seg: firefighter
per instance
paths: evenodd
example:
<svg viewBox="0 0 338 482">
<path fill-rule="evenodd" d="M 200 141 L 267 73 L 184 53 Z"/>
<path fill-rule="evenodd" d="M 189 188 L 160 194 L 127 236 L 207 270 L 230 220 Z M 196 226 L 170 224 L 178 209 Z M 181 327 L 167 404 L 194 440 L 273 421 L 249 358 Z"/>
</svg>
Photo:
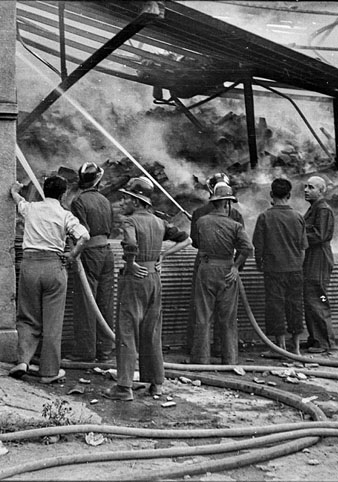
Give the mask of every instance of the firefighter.
<svg viewBox="0 0 338 482">
<path fill-rule="evenodd" d="M 114 274 L 114 256 L 108 240 L 113 228 L 113 209 L 111 203 L 98 190 L 99 184 L 104 173 L 103 169 L 99 167 L 93 162 L 86 162 L 79 168 L 79 185 L 80 191 L 71 204 L 71 211 L 89 231 L 91 238 L 81 256 L 81 260 L 91 289 L 99 309 L 108 325 L 113 329 L 113 296 Z M 112 355 L 112 341 L 105 336 L 97 322 L 93 310 L 84 290 L 78 274 L 74 268 L 73 318 L 75 345 L 72 354 L 67 356 L 66 360 L 85 362 L 113 362 Z"/>
<path fill-rule="evenodd" d="M 220 326 L 221 346 L 221 356 L 223 364 L 237 364 L 238 358 L 237 309 L 239 288 L 237 282 L 239 274 L 239 268 L 252 252 L 252 246 L 247 234 L 244 230 L 242 225 L 229 217 L 229 203 L 236 201 L 230 186 L 224 182 L 218 182 L 215 187 L 213 196 L 209 199 L 214 205 L 214 209 L 208 214 L 203 216 L 197 221 L 195 242 L 198 247 L 199 264 L 196 276 L 195 293 L 196 318 L 191 355 L 191 363 L 210 364 L 210 324 L 215 314 L 217 314 Z M 235 250 L 239 255 L 234 259 Z"/>
<path fill-rule="evenodd" d="M 196 274 L 199 263 L 198 253 L 195 259 L 192 280 L 192 288 L 188 322 L 187 331 L 187 347 L 189 353 L 191 351 L 195 321 L 195 308 L 194 295 Z M 196 243 L 197 229 L 196 225 L 199 218 L 211 212 L 214 208 L 214 204 L 210 200 L 207 204 L 195 210 L 192 215 L 190 236 L 192 239 L 192 246 L 198 248 Z M 211 198 L 214 188 L 217 182 L 224 182 L 229 185 L 230 181 L 229 178 L 224 172 L 219 172 L 208 178 L 206 184 Z M 211 347 L 212 351 L 215 355 L 219 354 L 220 339 L 219 326 L 218 320 L 216 315 L 213 326 L 214 326 L 213 346 Z M 233 208 L 232 203 L 237 202 L 237 198 L 234 198 L 233 202 L 228 203 L 228 211 L 229 217 L 238 222 L 244 227 L 244 221 L 240 212 Z M 239 270 L 243 269 L 242 265 Z"/>
<path fill-rule="evenodd" d="M 188 234 L 169 224 L 152 213 L 151 195 L 153 191 L 153 183 L 145 177 L 136 178 L 132 178 L 125 189 L 118 190 L 122 193 L 121 205 L 122 211 L 125 217 L 123 221 L 123 239 L 122 243 L 125 265 L 119 284 L 119 306 L 116 330 L 117 386 L 107 390 L 102 395 L 113 400 L 133 401 L 133 379 L 137 355 L 139 355 L 140 382 L 149 382 L 149 394 L 161 396 L 164 377 L 163 358 L 161 340 L 162 319 L 161 310 L 161 295 L 160 264 L 165 257 L 187 247 L 191 242 Z M 175 242 L 172 246 L 162 252 L 162 244 L 166 239 Z"/>
</svg>

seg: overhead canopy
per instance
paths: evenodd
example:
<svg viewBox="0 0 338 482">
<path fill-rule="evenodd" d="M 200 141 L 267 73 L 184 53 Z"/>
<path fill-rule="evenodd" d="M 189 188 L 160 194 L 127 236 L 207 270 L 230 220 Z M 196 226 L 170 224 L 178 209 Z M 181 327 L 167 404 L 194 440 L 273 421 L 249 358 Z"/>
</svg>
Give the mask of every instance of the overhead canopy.
<svg viewBox="0 0 338 482">
<path fill-rule="evenodd" d="M 189 98 L 195 95 L 211 95 L 224 86 L 224 82 L 241 82 L 245 80 L 258 78 L 335 97 L 338 92 L 338 69 L 312 58 L 202 13 L 179 3 L 167 0 L 165 4 L 165 19 L 157 19 L 146 26 L 102 60 L 93 68 L 108 74 L 169 90 L 177 97 Z M 139 15 L 144 2 L 123 0 L 73 1 L 56 2 L 17 0 L 17 16 L 21 40 L 28 46 L 43 57 L 42 52 L 60 57 L 60 7 L 64 5 L 65 60 L 80 64 Z"/>
</svg>

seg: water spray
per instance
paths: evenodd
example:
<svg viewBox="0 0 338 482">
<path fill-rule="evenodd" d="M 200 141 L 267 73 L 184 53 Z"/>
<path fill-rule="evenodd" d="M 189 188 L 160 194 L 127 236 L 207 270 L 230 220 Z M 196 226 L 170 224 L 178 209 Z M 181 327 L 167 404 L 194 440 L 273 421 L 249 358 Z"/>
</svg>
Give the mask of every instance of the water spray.
<svg viewBox="0 0 338 482">
<path fill-rule="evenodd" d="M 153 178 L 145 168 L 122 146 L 113 136 L 76 101 L 71 97 L 67 94 L 61 91 L 63 97 L 70 103 L 90 122 L 114 145 L 140 169 L 144 175 L 152 181 L 152 183 L 160 189 L 170 201 L 174 203 L 178 209 L 190 219 L 191 219 L 191 215 L 169 194 L 157 180 Z M 21 54 L 17 52 L 17 54 L 23 61 L 34 69 L 51 84 L 52 84 L 50 80 L 35 66 L 30 62 Z"/>
</svg>

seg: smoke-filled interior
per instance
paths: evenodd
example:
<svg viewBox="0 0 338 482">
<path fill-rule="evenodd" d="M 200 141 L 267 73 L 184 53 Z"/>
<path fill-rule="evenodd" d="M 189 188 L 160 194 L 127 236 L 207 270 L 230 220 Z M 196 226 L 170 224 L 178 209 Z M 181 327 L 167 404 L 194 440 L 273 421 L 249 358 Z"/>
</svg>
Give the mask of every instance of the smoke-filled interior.
<svg viewBox="0 0 338 482">
<path fill-rule="evenodd" d="M 237 206 L 243 214 L 248 232 L 251 236 L 257 214 L 270 205 L 269 186 L 273 177 L 286 176 L 293 182 L 292 205 L 303 214 L 308 207 L 303 198 L 303 181 L 310 173 L 319 172 L 328 182 L 328 199 L 337 214 L 336 173 L 332 166 L 332 161 L 318 144 L 296 110 L 286 99 L 273 95 L 255 97 L 255 114 L 259 162 L 256 169 L 250 169 L 244 102 L 240 95 L 217 98 L 191 111 L 203 127 L 203 133 L 175 106 L 160 106 L 153 104 L 152 87 L 111 77 L 92 71 L 74 86 L 66 95 L 73 98 L 111 134 L 167 190 L 184 209 L 190 213 L 209 198 L 204 181 L 214 172 L 227 171 L 239 201 Z M 100 188 L 118 210 L 119 194 L 117 190 L 132 177 L 141 174 L 140 170 L 69 102 L 66 97 L 61 97 L 55 104 L 33 123 L 20 139 L 20 147 L 41 183 L 44 177 L 58 171 L 70 181 L 70 191 L 65 202 L 69 204 L 76 191 L 77 171 L 82 162 L 93 161 L 106 169 Z M 59 81 L 55 73 L 46 72 L 46 67 L 18 47 L 17 82 L 20 117 L 32 110 Z M 324 99 L 296 101 L 298 105 L 330 153 L 334 156 L 332 104 Z M 190 222 L 165 195 L 157 189 L 154 198 L 155 208 L 188 230 Z M 18 178 L 27 185 L 27 194 L 33 199 L 35 194 L 24 171 L 18 164 Z M 199 101 L 202 97 L 183 100 L 186 105 Z M 41 77 L 36 73 L 41 70 Z"/>
</svg>

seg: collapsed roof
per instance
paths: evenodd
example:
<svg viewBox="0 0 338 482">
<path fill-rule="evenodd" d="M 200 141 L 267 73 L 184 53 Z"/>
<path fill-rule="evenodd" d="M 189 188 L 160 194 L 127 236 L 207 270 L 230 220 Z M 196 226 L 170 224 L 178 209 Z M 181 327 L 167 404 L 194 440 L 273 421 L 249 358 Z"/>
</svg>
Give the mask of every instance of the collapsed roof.
<svg viewBox="0 0 338 482">
<path fill-rule="evenodd" d="M 309 90 L 336 98 L 338 91 L 338 69 L 331 66 L 193 9 L 174 1 L 150 2 L 122 0 L 69 1 L 17 0 L 18 37 L 26 47 L 60 58 L 60 76 L 62 80 L 58 89 L 44 100 L 19 126 L 18 133 L 26 128 L 66 90 L 90 70 L 94 69 L 107 74 L 153 86 L 155 99 L 160 103 L 163 99 L 163 89 L 168 90 L 178 104 L 178 98 L 190 98 L 196 95 L 215 96 L 225 91 L 224 82 L 243 83 L 246 103 L 247 116 L 252 118 L 248 125 L 248 131 L 254 129 L 253 115 L 252 83 L 257 83 Z M 150 14 L 146 7 L 150 4 L 165 5 L 165 17 Z M 67 71 L 67 61 L 80 65 L 68 75 Z M 251 138 L 251 155 L 255 147 Z"/>
</svg>

